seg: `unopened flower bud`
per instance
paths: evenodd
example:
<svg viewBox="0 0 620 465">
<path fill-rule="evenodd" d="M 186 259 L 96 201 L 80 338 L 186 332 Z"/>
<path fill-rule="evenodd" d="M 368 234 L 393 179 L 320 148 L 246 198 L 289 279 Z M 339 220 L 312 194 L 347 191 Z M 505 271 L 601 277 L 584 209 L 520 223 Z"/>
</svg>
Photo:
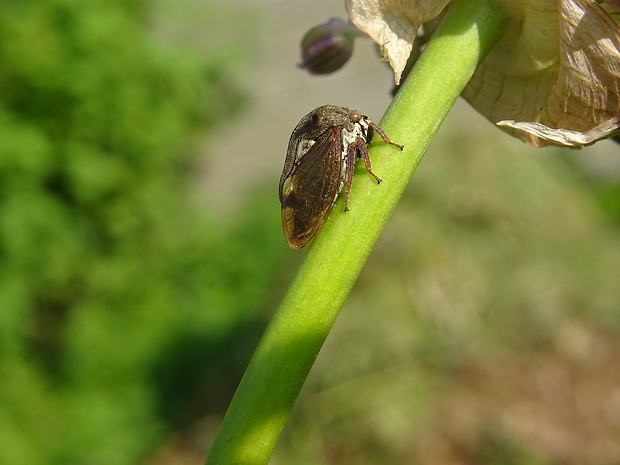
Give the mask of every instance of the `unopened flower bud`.
<svg viewBox="0 0 620 465">
<path fill-rule="evenodd" d="M 301 43 L 302 53 L 302 62 L 298 65 L 312 74 L 328 74 L 336 71 L 342 67 L 349 59 L 353 52 L 353 45 L 354 37 L 360 33 L 351 23 L 348 23 L 339 18 L 332 18 L 327 23 L 314 27 L 306 34 Z"/>
</svg>

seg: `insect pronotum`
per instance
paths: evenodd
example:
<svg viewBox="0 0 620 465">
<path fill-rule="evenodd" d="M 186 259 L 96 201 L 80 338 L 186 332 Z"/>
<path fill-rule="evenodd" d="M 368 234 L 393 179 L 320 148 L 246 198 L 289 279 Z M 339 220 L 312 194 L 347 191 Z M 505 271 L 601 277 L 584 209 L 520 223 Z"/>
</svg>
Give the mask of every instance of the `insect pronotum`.
<svg viewBox="0 0 620 465">
<path fill-rule="evenodd" d="M 378 133 L 385 143 L 398 147 L 402 150 L 402 146 L 391 141 L 382 129 L 358 111 L 335 105 L 324 105 L 312 111 L 302 118 L 293 131 L 288 146 L 286 158 L 279 184 L 279 193 L 284 234 L 290 247 L 295 250 L 302 248 L 316 235 L 340 192 L 345 188 L 345 203 L 344 210 L 348 212 L 348 203 L 355 165 L 357 158 L 362 158 L 367 170 L 379 184 L 381 180 L 373 171 L 366 145 L 371 139 L 374 132 Z"/>
</svg>

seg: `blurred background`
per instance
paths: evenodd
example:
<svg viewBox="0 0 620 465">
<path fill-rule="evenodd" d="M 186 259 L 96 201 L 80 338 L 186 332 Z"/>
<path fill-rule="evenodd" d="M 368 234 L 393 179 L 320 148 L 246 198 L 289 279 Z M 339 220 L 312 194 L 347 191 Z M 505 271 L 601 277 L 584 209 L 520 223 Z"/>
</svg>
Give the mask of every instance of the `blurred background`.
<svg viewBox="0 0 620 465">
<path fill-rule="evenodd" d="M 277 185 L 290 132 L 301 117 L 320 104 L 333 103 L 359 109 L 378 121 L 390 100 L 392 76 L 370 42 L 358 39 L 353 59 L 339 74 L 311 78 L 298 68 L 300 40 L 310 27 L 346 13 L 342 2 L 266 0 L 109 0 L 105 1 L 35 0 L 3 3 L 0 26 L 0 463 L 16 465 L 57 464 L 198 464 L 204 461 L 211 441 L 254 348 L 305 252 L 290 252 L 281 233 Z M 620 147 L 608 141 L 580 151 L 530 148 L 500 132 L 460 101 L 432 144 L 348 300 L 304 388 L 273 456 L 273 464 L 616 464 L 620 462 Z"/>
</svg>

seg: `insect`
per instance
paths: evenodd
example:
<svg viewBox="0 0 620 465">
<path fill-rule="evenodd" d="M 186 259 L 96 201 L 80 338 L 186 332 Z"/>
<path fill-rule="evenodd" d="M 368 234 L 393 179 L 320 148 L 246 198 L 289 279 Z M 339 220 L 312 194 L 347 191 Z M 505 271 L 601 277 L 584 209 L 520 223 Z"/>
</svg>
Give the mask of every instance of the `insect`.
<svg viewBox="0 0 620 465">
<path fill-rule="evenodd" d="M 357 158 L 363 158 L 366 170 L 380 183 L 381 179 L 373 172 L 366 144 L 371 140 L 373 133 L 377 132 L 386 143 L 397 147 L 403 150 L 403 146 L 392 142 L 382 129 L 358 111 L 335 105 L 324 105 L 312 111 L 302 118 L 293 131 L 289 142 L 284 166 L 279 185 L 279 194 L 284 234 L 289 246 L 295 250 L 302 248 L 315 236 L 343 188 L 345 189 L 345 202 L 344 211 L 348 211 L 348 203 L 355 165 Z"/>
</svg>

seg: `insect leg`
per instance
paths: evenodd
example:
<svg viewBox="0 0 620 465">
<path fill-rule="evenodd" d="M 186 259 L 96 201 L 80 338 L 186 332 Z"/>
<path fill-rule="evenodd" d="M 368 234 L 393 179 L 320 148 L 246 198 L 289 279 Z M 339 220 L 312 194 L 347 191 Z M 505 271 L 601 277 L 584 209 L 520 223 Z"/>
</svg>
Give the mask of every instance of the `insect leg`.
<svg viewBox="0 0 620 465">
<path fill-rule="evenodd" d="M 358 137 L 355 142 L 355 145 L 360 155 L 364 162 L 366 170 L 375 178 L 378 183 L 382 181 L 372 170 L 372 166 L 366 145 L 366 141 L 362 138 Z"/>
<path fill-rule="evenodd" d="M 379 134 L 380 136 L 386 144 L 392 145 L 397 147 L 401 150 L 403 150 L 404 146 L 393 142 L 389 139 L 386 133 L 377 125 L 371 121 L 369 121 L 369 127 Z"/>
<path fill-rule="evenodd" d="M 349 211 L 348 204 L 354 171 L 355 167 L 356 155 L 356 143 L 350 143 L 347 148 L 346 161 L 345 184 L 345 204 L 344 211 Z"/>
</svg>

